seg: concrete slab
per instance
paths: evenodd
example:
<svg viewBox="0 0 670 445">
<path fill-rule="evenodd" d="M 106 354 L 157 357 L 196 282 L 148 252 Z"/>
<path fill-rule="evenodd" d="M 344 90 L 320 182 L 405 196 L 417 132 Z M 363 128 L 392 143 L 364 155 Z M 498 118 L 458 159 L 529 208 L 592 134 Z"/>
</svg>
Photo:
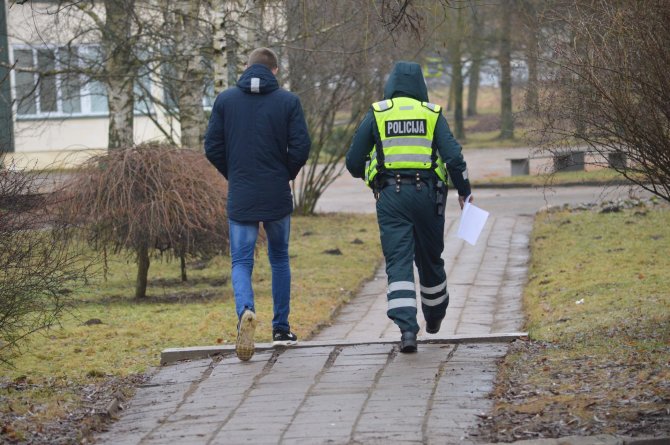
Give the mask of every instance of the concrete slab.
<svg viewBox="0 0 670 445">
<path fill-rule="evenodd" d="M 507 333 L 496 333 L 476 335 L 456 335 L 437 337 L 433 338 L 427 334 L 417 340 L 418 345 L 439 344 L 484 343 L 507 343 L 528 336 L 528 332 L 511 332 Z M 207 346 L 165 349 L 161 353 L 161 364 L 166 365 L 185 360 L 198 360 L 216 356 L 234 354 L 235 345 L 224 345 L 222 346 Z M 373 345 L 391 345 L 397 343 L 399 339 L 392 340 L 386 339 L 376 339 L 378 340 L 358 341 L 303 341 L 298 344 L 287 348 L 283 347 L 273 347 L 271 343 L 256 343 L 255 348 L 256 352 L 272 351 L 285 349 L 296 350 L 308 348 L 339 347 L 349 347 Z"/>
</svg>

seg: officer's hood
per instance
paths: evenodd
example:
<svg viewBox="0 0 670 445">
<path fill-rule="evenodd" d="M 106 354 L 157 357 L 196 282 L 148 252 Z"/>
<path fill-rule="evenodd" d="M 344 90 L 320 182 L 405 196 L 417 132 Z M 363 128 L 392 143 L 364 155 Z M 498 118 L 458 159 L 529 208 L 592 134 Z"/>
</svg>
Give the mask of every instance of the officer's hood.
<svg viewBox="0 0 670 445">
<path fill-rule="evenodd" d="M 269 68 L 261 64 L 254 64 L 246 69 L 237 82 L 237 86 L 245 92 L 252 94 L 267 94 L 279 88 L 278 81 Z"/>
<path fill-rule="evenodd" d="M 419 64 L 411 62 L 400 61 L 396 63 L 385 85 L 384 92 L 384 99 L 389 99 L 400 96 L 410 97 L 423 102 L 428 102 L 428 94 L 426 84 Z"/>
</svg>

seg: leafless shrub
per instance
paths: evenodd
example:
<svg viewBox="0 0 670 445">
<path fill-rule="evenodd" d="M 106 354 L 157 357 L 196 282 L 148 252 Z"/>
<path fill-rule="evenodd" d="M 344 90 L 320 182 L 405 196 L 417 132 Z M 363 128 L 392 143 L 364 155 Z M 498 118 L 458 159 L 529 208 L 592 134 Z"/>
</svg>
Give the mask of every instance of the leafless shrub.
<svg viewBox="0 0 670 445">
<path fill-rule="evenodd" d="M 68 286 L 73 286 L 85 277 L 86 267 L 72 249 L 64 233 L 54 222 L 48 209 L 56 203 L 56 194 L 39 192 L 38 187 L 39 178 L 20 170 L 0 169 L 0 362 L 9 363 L 14 355 L 19 352 L 20 342 L 33 333 L 53 326 L 70 304 Z"/>
<path fill-rule="evenodd" d="M 624 2 L 609 0 L 590 2 L 572 0 L 557 3 L 544 19 L 553 26 L 550 40 L 551 58 L 547 62 L 547 76 L 540 84 L 542 96 L 538 112 L 541 141 L 546 150 L 558 152 L 575 143 L 584 144 L 599 155 L 595 163 L 614 168 L 634 183 L 670 202 L 670 87 L 670 26 L 670 9 L 665 1 L 659 0 Z"/>
<path fill-rule="evenodd" d="M 151 255 L 159 253 L 168 260 L 180 258 L 182 266 L 182 280 L 186 279 L 185 256 L 207 257 L 228 251 L 228 231 L 226 209 L 227 183 L 208 162 L 202 153 L 154 143 L 114 151 L 92 158 L 83 165 L 81 172 L 73 177 L 65 186 L 66 192 L 71 199 L 66 200 L 61 208 L 64 221 L 82 228 L 89 243 L 95 249 L 129 252 L 136 256 L 138 267 L 135 298 L 146 297 L 147 278 Z"/>
</svg>

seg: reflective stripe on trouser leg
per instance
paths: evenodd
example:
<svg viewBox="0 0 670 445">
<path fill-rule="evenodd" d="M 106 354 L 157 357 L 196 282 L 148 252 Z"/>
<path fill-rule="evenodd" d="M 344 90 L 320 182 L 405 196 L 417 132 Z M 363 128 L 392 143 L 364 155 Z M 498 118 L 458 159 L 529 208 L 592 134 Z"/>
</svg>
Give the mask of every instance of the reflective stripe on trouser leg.
<svg viewBox="0 0 670 445">
<path fill-rule="evenodd" d="M 387 316 L 397 324 L 401 331 L 418 331 L 418 325 L 416 321 L 417 309 L 417 304 L 414 281 L 396 281 L 388 283 L 387 298 Z"/>
<path fill-rule="evenodd" d="M 394 187 L 387 187 L 381 190 L 379 199 L 376 204 L 382 248 L 386 262 L 386 270 L 389 286 L 387 295 L 388 301 L 387 316 L 403 331 L 418 333 L 419 327 L 416 317 L 417 311 L 416 295 L 413 266 L 414 256 L 414 228 L 413 215 L 415 211 L 412 207 L 418 196 L 422 196 L 423 192 L 417 191 L 415 186 L 403 186 L 398 193 Z"/>
<path fill-rule="evenodd" d="M 449 303 L 449 295 L 447 291 L 447 284 L 446 280 L 444 282 L 436 286 L 422 286 L 420 291 L 422 312 L 426 321 L 430 321 L 441 320 L 444 316 Z"/>
</svg>

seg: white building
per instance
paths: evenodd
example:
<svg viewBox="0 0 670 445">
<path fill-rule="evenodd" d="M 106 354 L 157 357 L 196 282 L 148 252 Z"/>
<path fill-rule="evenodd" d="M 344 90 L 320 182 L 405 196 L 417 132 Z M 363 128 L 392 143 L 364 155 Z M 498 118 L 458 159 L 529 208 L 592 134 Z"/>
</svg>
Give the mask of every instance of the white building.
<svg viewBox="0 0 670 445">
<path fill-rule="evenodd" d="M 102 83 L 82 74 L 63 73 L 69 58 L 80 63 L 92 63 L 101 58 L 100 44 L 92 40 L 98 32 L 82 32 L 97 26 L 90 17 L 73 7 L 66 12 L 58 11 L 59 1 L 33 0 L 22 5 L 8 0 L 0 0 L 0 82 L 4 79 L 0 88 L 0 150 L 5 152 L 3 163 L 31 168 L 51 168 L 66 167 L 80 162 L 91 155 L 103 152 L 108 144 L 108 107 L 105 87 Z M 152 140 L 165 140 L 165 135 L 158 127 L 168 128 L 175 140 L 179 140 L 179 124 L 173 125 L 170 118 L 146 98 L 145 90 L 169 104 L 171 100 L 156 79 L 161 71 L 150 73 L 149 67 L 142 67 L 135 88 L 134 142 L 139 143 Z M 214 95 L 213 85 L 203 99 L 203 107 L 211 106 Z M 104 10 L 97 6 L 94 12 L 104 19 Z M 54 75 L 42 76 L 37 72 L 52 71 Z M 7 77 L 8 67 L 14 66 Z"/>
</svg>

